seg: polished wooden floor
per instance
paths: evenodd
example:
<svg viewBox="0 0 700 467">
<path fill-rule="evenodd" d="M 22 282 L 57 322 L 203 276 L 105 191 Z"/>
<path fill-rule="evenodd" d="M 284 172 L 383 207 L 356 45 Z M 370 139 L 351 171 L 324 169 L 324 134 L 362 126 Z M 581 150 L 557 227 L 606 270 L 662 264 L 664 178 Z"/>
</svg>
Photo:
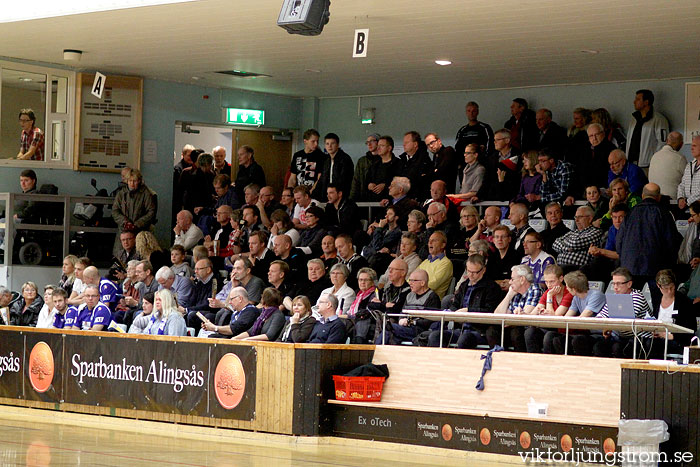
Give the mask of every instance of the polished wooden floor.
<svg viewBox="0 0 700 467">
<path fill-rule="evenodd" d="M 201 430 L 197 427 L 180 427 L 175 430 L 172 424 L 136 421 L 0 406 L 0 466 L 234 466 L 238 467 L 317 466 L 357 466 L 448 465 L 492 467 L 506 465 L 522 465 L 518 458 L 476 458 L 472 453 L 460 453 L 383 443 L 325 438 L 299 438 L 215 429 Z"/>
</svg>

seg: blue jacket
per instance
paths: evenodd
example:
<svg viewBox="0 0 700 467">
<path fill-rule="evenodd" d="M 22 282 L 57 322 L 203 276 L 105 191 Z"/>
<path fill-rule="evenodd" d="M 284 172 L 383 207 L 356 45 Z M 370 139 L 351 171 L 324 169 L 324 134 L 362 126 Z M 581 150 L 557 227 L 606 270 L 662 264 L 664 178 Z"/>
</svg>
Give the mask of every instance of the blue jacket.
<svg viewBox="0 0 700 467">
<path fill-rule="evenodd" d="M 624 167 L 619 175 L 614 174 L 609 168 L 608 173 L 608 187 L 614 179 L 619 178 L 625 179 L 629 183 L 631 192 L 640 195 L 645 184 L 649 182 L 642 169 L 635 164 L 628 162 L 626 162 Z"/>
</svg>

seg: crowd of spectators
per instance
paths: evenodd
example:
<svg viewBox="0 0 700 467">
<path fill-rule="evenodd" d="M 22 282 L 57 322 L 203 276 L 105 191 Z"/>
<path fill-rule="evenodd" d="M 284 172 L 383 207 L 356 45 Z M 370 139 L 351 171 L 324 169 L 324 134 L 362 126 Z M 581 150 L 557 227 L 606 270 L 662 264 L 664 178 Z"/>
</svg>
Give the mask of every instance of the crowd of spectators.
<svg viewBox="0 0 700 467">
<path fill-rule="evenodd" d="M 700 220 L 700 135 L 692 138 L 690 164 L 679 152 L 683 139 L 654 108 L 652 91 L 638 90 L 626 135 L 605 109 L 574 109 L 574 123 L 568 130 L 554 122 L 552 112 L 543 107 L 534 112 L 523 98 L 513 99 L 510 117 L 498 131 L 478 120 L 479 105 L 470 101 L 466 106 L 467 123 L 457 132 L 455 148 L 444 145 L 437 133 L 405 132 L 402 154 L 396 155 L 392 136 L 375 134 L 367 136 L 367 152 L 355 162 L 341 147 L 338 134 L 327 133 L 320 150 L 320 134 L 311 128 L 303 133 L 303 149 L 293 154 L 282 192 L 275 192 L 249 145 L 237 149 L 237 168 L 228 165 L 224 147 L 215 147 L 211 154 L 187 144 L 174 171 L 173 208 L 173 242 L 164 249 L 151 232 L 157 213 L 157 199 L 137 170 L 126 169 L 112 212 L 119 230 L 114 252 L 118 263 L 102 278 L 88 258 L 65 257 L 59 286 L 46 286 L 42 299 L 35 283 L 27 282 L 14 300 L 10 291 L 0 288 L 0 318 L 7 324 L 95 330 L 125 329 L 133 333 L 184 335 L 188 332 L 212 338 L 325 343 L 455 345 L 460 348 L 493 347 L 504 339 L 508 348 L 526 352 L 564 353 L 564 333 L 535 326 L 506 328 L 467 324 L 444 327 L 428 320 L 390 316 L 383 334 L 384 314 L 395 315 L 406 309 L 437 309 L 558 316 L 607 316 L 606 295 L 589 287 L 589 281 L 610 282 L 615 294 L 632 294 L 636 317 L 673 322 L 696 330 L 700 292 L 700 236 L 695 224 Z M 581 332 L 570 338 L 571 354 L 630 357 L 632 336 L 621 332 Z M 663 335 L 643 334 L 644 348 L 649 356 L 664 348 L 653 343 Z M 672 352 L 687 344 L 690 336 L 669 335 Z M 675 221 L 687 219 L 690 224 L 684 239 L 677 230 Z M 371 218 L 358 202 L 374 202 Z M 480 217 L 478 208 L 483 201 L 491 202 Z M 540 218 L 545 226 L 535 229 L 530 222 Z"/>
</svg>

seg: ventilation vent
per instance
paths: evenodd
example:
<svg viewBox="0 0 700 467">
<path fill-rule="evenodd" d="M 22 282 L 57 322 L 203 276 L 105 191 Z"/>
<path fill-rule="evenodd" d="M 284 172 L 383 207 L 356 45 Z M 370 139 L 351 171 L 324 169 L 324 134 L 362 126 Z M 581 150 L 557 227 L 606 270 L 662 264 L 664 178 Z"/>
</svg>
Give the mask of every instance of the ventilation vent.
<svg viewBox="0 0 700 467">
<path fill-rule="evenodd" d="M 215 73 L 220 74 L 229 75 L 231 76 L 243 78 L 269 77 L 272 75 L 261 74 L 263 73 L 248 72 L 239 70 L 226 70 L 224 71 L 218 71 Z"/>
</svg>

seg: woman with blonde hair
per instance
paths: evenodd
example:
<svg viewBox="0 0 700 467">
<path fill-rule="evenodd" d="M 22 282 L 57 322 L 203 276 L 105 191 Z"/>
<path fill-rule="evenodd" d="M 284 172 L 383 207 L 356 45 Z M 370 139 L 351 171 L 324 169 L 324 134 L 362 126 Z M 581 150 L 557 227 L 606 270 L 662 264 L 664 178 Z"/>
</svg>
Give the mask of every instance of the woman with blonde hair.
<svg viewBox="0 0 700 467">
<path fill-rule="evenodd" d="M 37 323 L 40 310 L 44 304 L 43 298 L 38 295 L 38 289 L 36 284 L 31 281 L 27 281 L 22 285 L 21 290 L 22 295 L 12 306 L 10 312 L 10 324 L 16 326 L 28 326 L 35 327 Z"/>
<path fill-rule="evenodd" d="M 538 162 L 539 151 L 529 150 L 523 156 L 523 165 L 521 182 L 519 192 L 511 202 L 523 203 L 530 207 L 530 203 L 536 200 L 536 196 L 540 194 L 542 181 L 542 175 L 537 172 L 536 166 Z"/>
<path fill-rule="evenodd" d="M 282 342 L 293 343 L 306 343 L 315 325 L 316 320 L 312 315 L 312 306 L 307 296 L 299 295 L 294 298 L 292 302 L 292 310 L 293 315 L 283 329 L 278 340 Z"/>
<path fill-rule="evenodd" d="M 63 288 L 67 293 L 69 297 L 72 291 L 73 285 L 76 278 L 75 271 L 75 265 L 78 260 L 77 256 L 70 254 L 63 259 L 62 271 L 62 275 L 58 285 L 59 288 Z"/>
<path fill-rule="evenodd" d="M 135 244 L 136 252 L 142 260 L 147 260 L 153 265 L 153 271 L 158 271 L 163 266 L 170 266 L 170 255 L 162 249 L 154 235 L 149 231 L 141 231 L 136 235 Z"/>
<path fill-rule="evenodd" d="M 154 296 L 154 308 L 147 326 L 143 334 L 178 336 L 184 336 L 187 334 L 186 325 L 184 318 L 177 308 L 177 302 L 172 292 L 168 289 L 163 289 L 156 292 Z"/>
</svg>

